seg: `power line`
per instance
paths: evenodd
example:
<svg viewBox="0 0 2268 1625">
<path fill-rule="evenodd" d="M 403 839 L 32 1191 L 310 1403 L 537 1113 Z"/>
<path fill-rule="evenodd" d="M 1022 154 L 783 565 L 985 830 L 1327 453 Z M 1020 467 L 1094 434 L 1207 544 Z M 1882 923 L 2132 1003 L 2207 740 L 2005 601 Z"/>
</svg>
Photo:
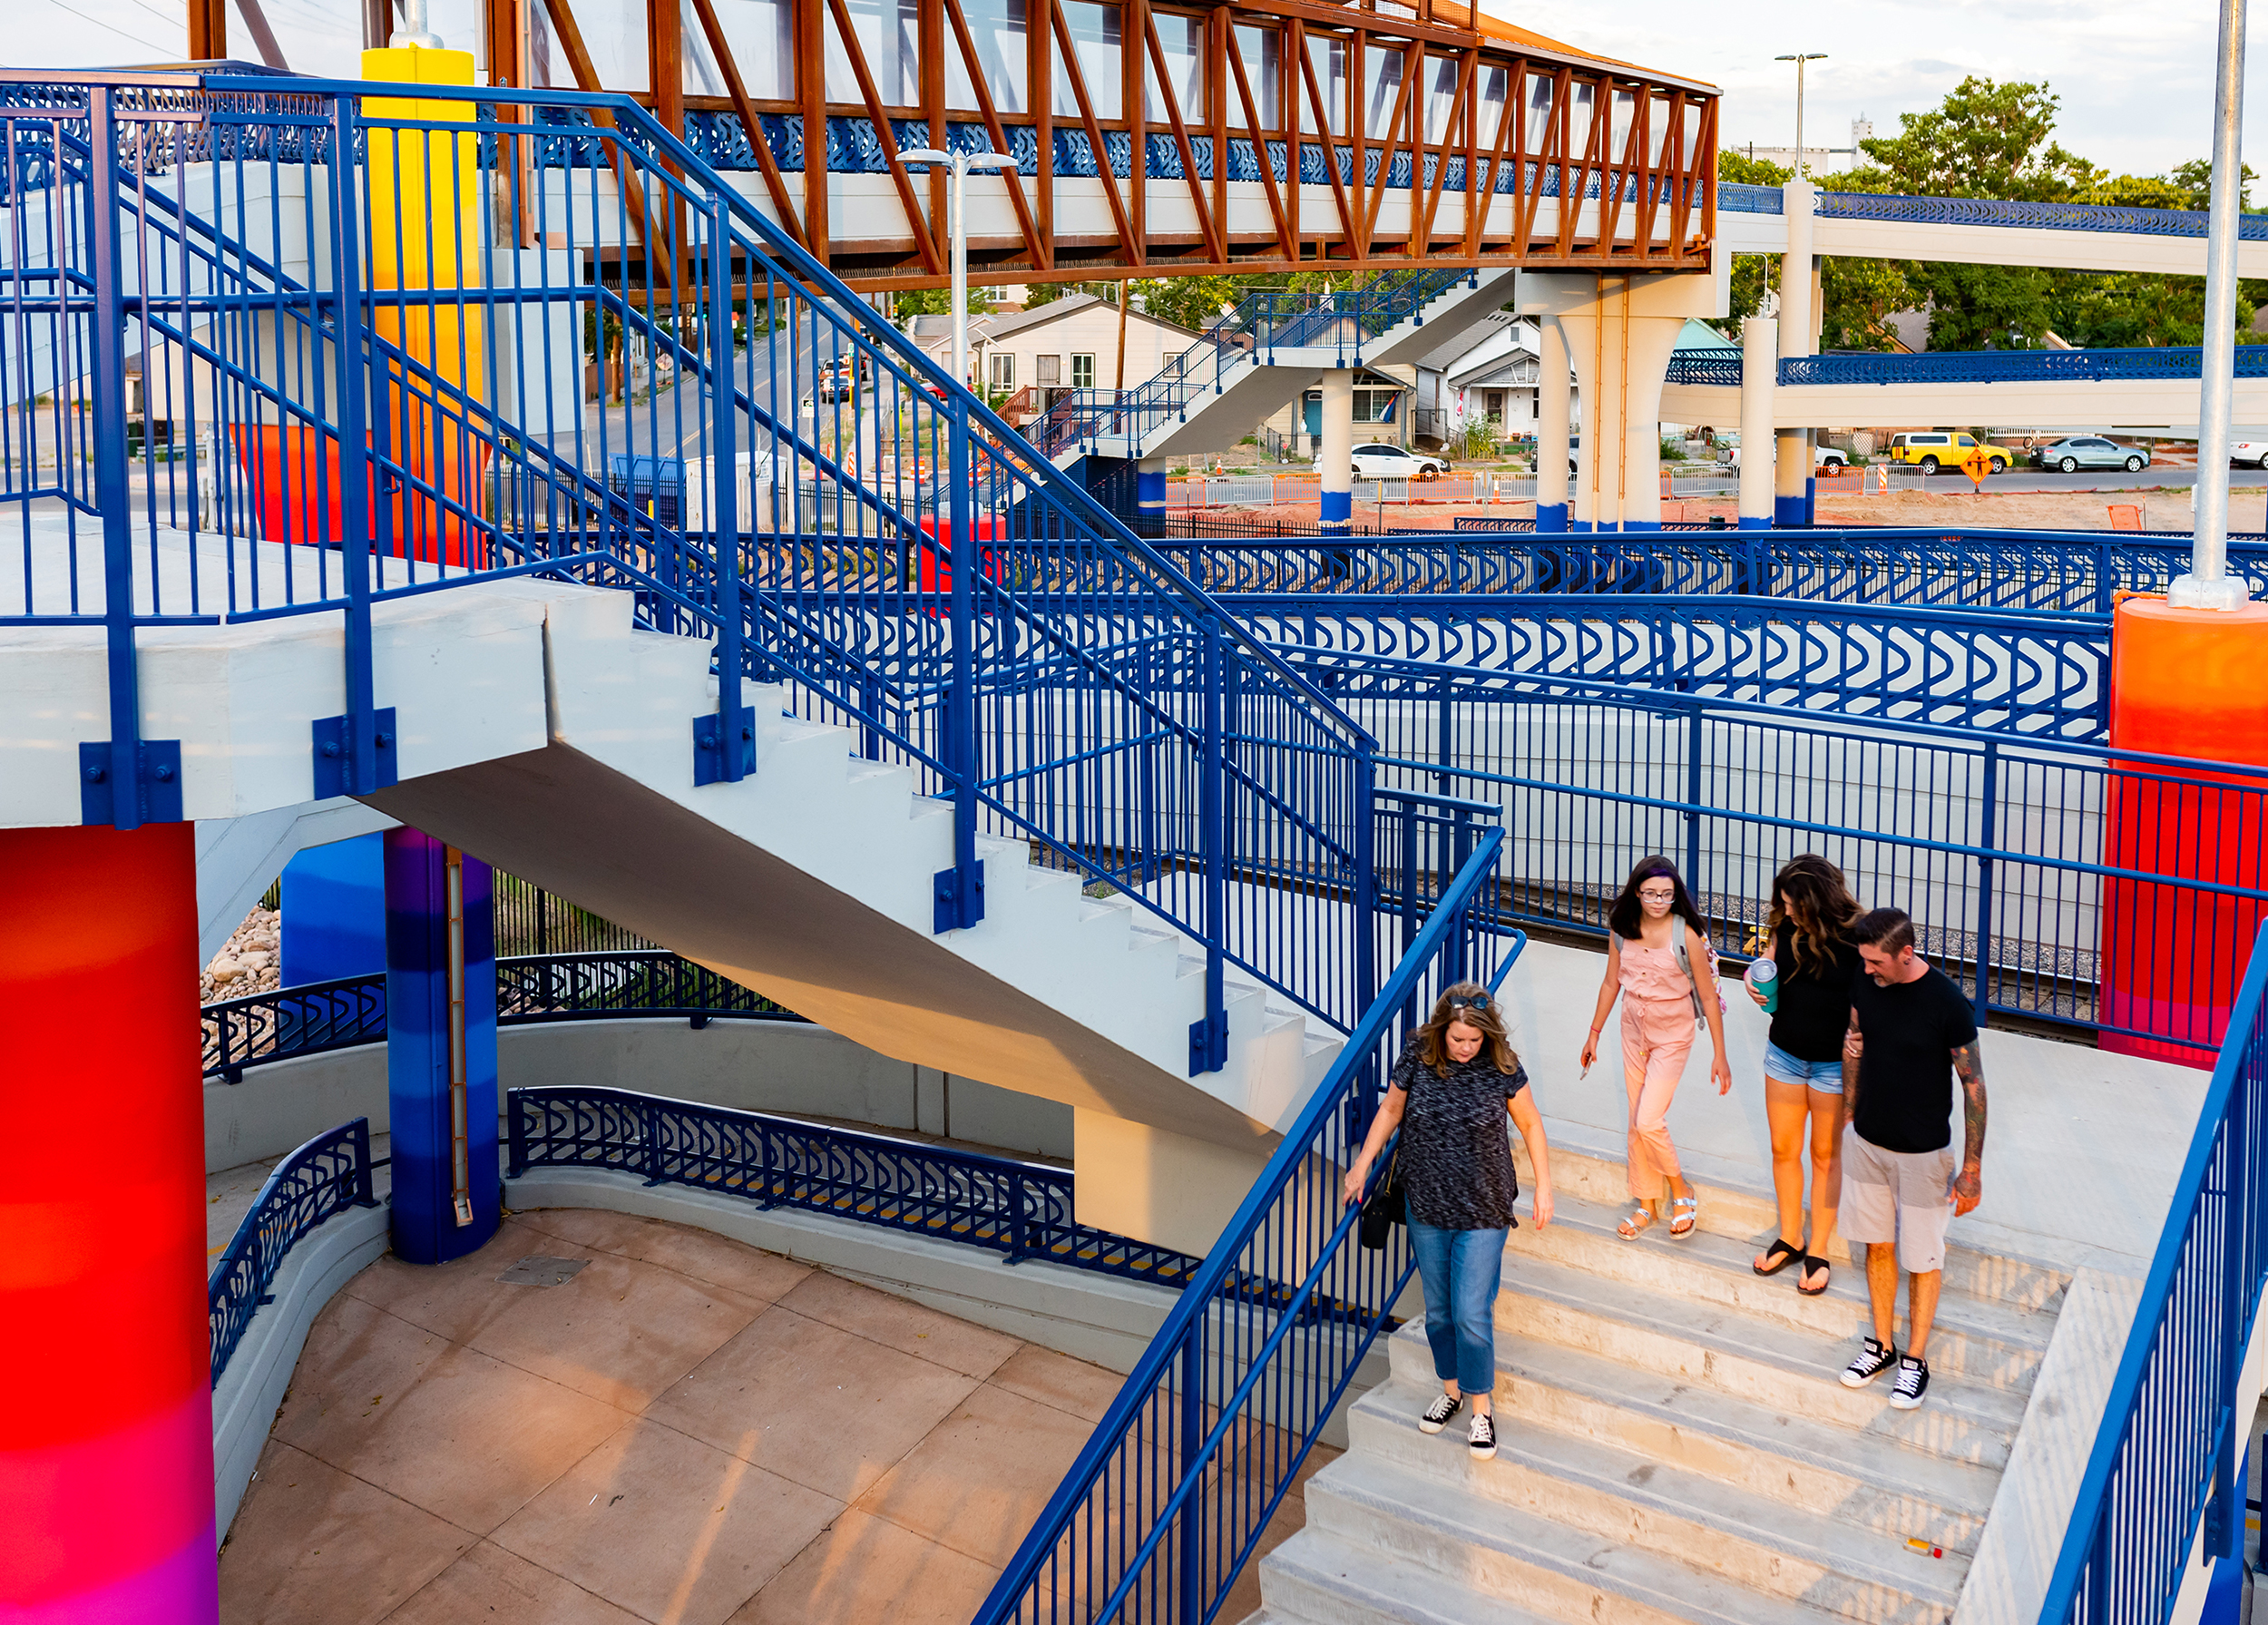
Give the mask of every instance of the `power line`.
<svg viewBox="0 0 2268 1625">
<path fill-rule="evenodd" d="M 63 0 L 49 0 L 56 7 L 161 54 L 174 54 L 174 48 L 151 41 L 129 32 L 106 20 L 78 9 Z"/>
</svg>

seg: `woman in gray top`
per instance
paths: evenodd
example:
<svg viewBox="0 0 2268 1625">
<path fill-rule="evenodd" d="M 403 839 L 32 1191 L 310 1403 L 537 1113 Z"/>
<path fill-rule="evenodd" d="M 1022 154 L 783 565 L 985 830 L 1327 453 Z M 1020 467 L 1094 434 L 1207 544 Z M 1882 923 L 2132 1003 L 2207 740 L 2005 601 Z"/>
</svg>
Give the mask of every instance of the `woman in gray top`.
<svg viewBox="0 0 2268 1625">
<path fill-rule="evenodd" d="M 1506 1121 L 1520 1131 L 1535 1171 L 1534 1221 L 1543 1227 L 1553 1215 L 1547 1137 L 1520 1063 L 1509 1043 L 1501 1011 L 1484 987 L 1465 982 L 1444 992 L 1427 1023 L 1412 1034 L 1392 1072 L 1389 1087 L 1344 1185 L 1348 1203 L 1360 1201 L 1375 1159 L 1398 1127 L 1402 1134 L 1397 1162 L 1426 1306 L 1426 1332 L 1443 1391 L 1418 1419 L 1421 1432 L 1437 1434 L 1470 1399 L 1469 1446 L 1476 1460 L 1495 1455 L 1493 1317 L 1507 1231 L 1517 1224 L 1512 1208 L 1519 1190 Z"/>
</svg>

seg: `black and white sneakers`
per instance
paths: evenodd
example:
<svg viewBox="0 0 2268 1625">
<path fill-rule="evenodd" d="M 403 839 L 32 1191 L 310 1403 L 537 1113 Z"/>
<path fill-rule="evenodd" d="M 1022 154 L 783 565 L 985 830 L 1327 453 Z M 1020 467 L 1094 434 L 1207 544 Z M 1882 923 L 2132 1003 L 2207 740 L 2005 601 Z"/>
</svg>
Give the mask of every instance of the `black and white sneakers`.
<svg viewBox="0 0 2268 1625">
<path fill-rule="evenodd" d="M 1433 1402 L 1420 1416 L 1418 1425 L 1421 1432 L 1428 1435 L 1439 1434 L 1462 1407 L 1462 1398 L 1443 1394 L 1437 1396 Z"/>
<path fill-rule="evenodd" d="M 1865 1339 L 1861 1352 L 1841 1374 L 1842 1385 L 1854 1389 L 1866 1385 L 1885 1371 L 1899 1363 L 1900 1356 L 1894 1348 L 1870 1336 Z"/>
<path fill-rule="evenodd" d="M 1488 1460 L 1493 1458 L 1497 1451 L 1496 1440 L 1491 1413 L 1475 1412 L 1469 1424 L 1468 1436 L 1471 1457 L 1475 1460 Z"/>
<path fill-rule="evenodd" d="M 1923 1404 L 1930 1380 L 1929 1367 L 1926 1361 L 1908 1355 L 1901 1356 L 1889 1403 L 1893 1409 L 1914 1410 Z"/>
</svg>

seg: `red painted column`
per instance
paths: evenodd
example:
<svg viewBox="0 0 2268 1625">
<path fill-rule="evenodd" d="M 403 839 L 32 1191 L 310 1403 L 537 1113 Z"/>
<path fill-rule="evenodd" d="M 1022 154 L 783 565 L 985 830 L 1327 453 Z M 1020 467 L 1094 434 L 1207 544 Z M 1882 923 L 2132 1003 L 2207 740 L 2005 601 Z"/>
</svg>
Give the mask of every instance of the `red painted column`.
<svg viewBox="0 0 2268 1625">
<path fill-rule="evenodd" d="M 2113 625 L 2110 742 L 2119 749 L 2268 768 L 2268 604 L 2252 603 L 2233 611 L 2175 607 L 2158 596 L 2130 595 L 2117 602 Z M 2106 1023 L 2138 1031 L 2101 1035 L 2103 1049 L 2210 1069 L 2225 1029 L 2263 909 L 2254 900 L 2136 880 L 2107 880 L 2103 891 L 2098 1009 Z M 2116 868 L 2256 889 L 2268 888 L 2268 775 L 2233 775 L 2150 765 L 2116 757 L 2105 821 L 2104 862 Z"/>
<path fill-rule="evenodd" d="M 122 833 L 104 827 L 0 830 L 0 1620 L 10 1625 L 210 1625 L 217 1620 L 193 826 L 177 822 Z"/>
</svg>

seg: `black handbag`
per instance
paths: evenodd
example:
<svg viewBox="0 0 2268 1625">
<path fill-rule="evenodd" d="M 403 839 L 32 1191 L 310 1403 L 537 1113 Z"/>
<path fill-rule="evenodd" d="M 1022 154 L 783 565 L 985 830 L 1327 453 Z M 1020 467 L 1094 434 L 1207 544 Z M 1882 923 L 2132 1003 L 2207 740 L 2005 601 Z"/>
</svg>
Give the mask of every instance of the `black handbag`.
<svg viewBox="0 0 2268 1625">
<path fill-rule="evenodd" d="M 1359 1245 L 1366 1249 L 1380 1250 L 1386 1247 L 1392 1227 L 1405 1221 L 1405 1199 L 1399 1170 L 1400 1145 L 1398 1140 L 1383 1173 L 1374 1184 L 1363 1202 L 1358 1221 Z"/>
</svg>

